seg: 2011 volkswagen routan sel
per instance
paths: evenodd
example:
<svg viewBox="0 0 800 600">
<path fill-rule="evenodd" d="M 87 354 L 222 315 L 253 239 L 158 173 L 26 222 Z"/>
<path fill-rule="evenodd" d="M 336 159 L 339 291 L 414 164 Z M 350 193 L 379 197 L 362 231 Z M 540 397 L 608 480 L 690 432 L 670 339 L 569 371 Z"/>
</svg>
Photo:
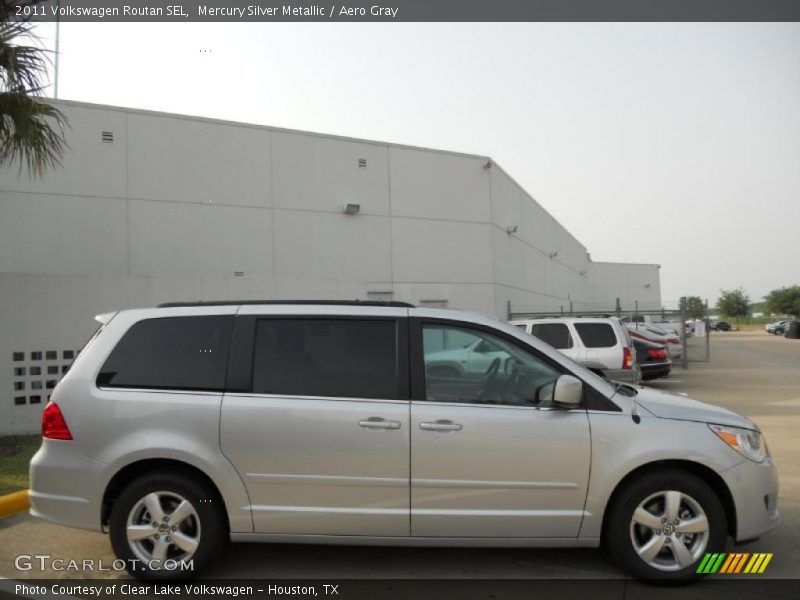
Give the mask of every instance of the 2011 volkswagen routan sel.
<svg viewBox="0 0 800 600">
<path fill-rule="evenodd" d="M 623 569 L 641 578 L 692 578 L 704 553 L 722 550 L 729 536 L 740 541 L 756 537 L 778 525 L 776 472 L 758 427 L 747 418 L 707 403 L 606 381 L 520 329 L 482 316 L 394 303 L 252 302 L 165 305 L 98 316 L 102 325 L 54 391 L 43 415 L 43 445 L 31 462 L 31 514 L 61 524 L 109 532 L 113 549 L 135 575 L 146 577 L 187 576 L 166 566 L 182 562 L 200 570 L 225 540 L 351 544 L 482 546 L 597 546 L 604 542 Z M 432 368 L 443 351 L 477 345 L 492 347 L 491 360 L 454 373 Z"/>
</svg>

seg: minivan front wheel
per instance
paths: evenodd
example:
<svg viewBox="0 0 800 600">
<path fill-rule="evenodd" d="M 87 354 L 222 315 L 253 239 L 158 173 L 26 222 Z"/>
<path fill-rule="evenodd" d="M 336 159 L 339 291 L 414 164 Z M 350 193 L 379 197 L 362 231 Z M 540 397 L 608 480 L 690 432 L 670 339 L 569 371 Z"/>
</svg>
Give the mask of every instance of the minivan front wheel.
<svg viewBox="0 0 800 600">
<path fill-rule="evenodd" d="M 727 535 L 727 523 L 724 508 L 713 490 L 699 478 L 687 472 L 676 470 L 651 473 L 629 484 L 618 496 L 607 524 L 606 536 L 611 553 L 621 566 L 635 576 L 644 579 L 677 580 L 695 578 L 697 566 L 707 552 L 718 552 L 724 549 Z"/>
<path fill-rule="evenodd" d="M 129 572 L 138 577 L 154 579 L 171 579 L 191 576 L 209 560 L 213 551 L 223 544 L 226 538 L 219 507 L 212 501 L 215 495 L 201 483 L 178 473 L 154 473 L 135 480 L 125 488 L 113 504 L 110 516 L 110 539 L 117 558 L 123 560 Z"/>
</svg>

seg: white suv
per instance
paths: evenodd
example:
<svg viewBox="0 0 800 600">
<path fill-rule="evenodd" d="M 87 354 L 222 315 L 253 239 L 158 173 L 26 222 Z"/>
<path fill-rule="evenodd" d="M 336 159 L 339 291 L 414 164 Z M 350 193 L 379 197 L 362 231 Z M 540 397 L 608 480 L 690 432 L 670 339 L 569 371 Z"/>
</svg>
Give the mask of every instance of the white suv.
<svg viewBox="0 0 800 600">
<path fill-rule="evenodd" d="M 612 380 L 638 384 L 641 379 L 640 369 L 636 362 L 635 349 L 628 331 L 616 317 L 597 318 L 561 317 L 510 321 L 511 324 L 544 341 L 572 359 L 598 374 Z"/>
</svg>

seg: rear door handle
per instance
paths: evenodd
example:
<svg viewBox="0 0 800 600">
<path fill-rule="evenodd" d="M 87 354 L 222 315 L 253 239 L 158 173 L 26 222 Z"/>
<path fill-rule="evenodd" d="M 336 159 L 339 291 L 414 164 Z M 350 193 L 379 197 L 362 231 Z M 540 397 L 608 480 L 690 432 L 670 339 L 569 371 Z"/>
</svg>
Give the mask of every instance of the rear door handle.
<svg viewBox="0 0 800 600">
<path fill-rule="evenodd" d="M 358 421 L 359 426 L 370 429 L 398 429 L 402 426 L 400 421 L 388 420 L 378 417 L 371 417 L 367 419 Z"/>
<path fill-rule="evenodd" d="M 437 431 L 460 431 L 463 427 L 461 424 L 455 423 L 449 420 L 438 420 L 434 422 L 420 422 L 419 427 L 424 430 Z"/>
</svg>

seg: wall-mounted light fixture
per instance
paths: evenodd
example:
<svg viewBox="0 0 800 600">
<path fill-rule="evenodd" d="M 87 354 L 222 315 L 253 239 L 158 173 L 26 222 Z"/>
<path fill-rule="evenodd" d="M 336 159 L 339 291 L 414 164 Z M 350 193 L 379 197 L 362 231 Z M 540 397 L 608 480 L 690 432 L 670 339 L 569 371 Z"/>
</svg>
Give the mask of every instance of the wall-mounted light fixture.
<svg viewBox="0 0 800 600">
<path fill-rule="evenodd" d="M 557 257 L 558 255 L 558 251 L 553 251 L 548 254 L 549 258 L 553 259 Z"/>
<path fill-rule="evenodd" d="M 651 284 L 650 283 L 646 283 L 645 285 L 644 283 L 644 288 L 647 289 L 651 287 Z"/>
<path fill-rule="evenodd" d="M 347 203 L 344 207 L 344 213 L 350 215 L 354 215 L 360 213 L 360 204 L 352 203 Z"/>
<path fill-rule="evenodd" d="M 513 234 L 517 233 L 519 229 L 519 225 L 507 225 L 506 230 L 507 234 Z"/>
<path fill-rule="evenodd" d="M 581 276 L 585 276 L 587 272 L 586 270 L 583 270 L 579 272 L 580 277 Z"/>
<path fill-rule="evenodd" d="M 493 162 L 490 158 L 483 166 L 484 169 L 491 169 L 493 165 Z"/>
</svg>

